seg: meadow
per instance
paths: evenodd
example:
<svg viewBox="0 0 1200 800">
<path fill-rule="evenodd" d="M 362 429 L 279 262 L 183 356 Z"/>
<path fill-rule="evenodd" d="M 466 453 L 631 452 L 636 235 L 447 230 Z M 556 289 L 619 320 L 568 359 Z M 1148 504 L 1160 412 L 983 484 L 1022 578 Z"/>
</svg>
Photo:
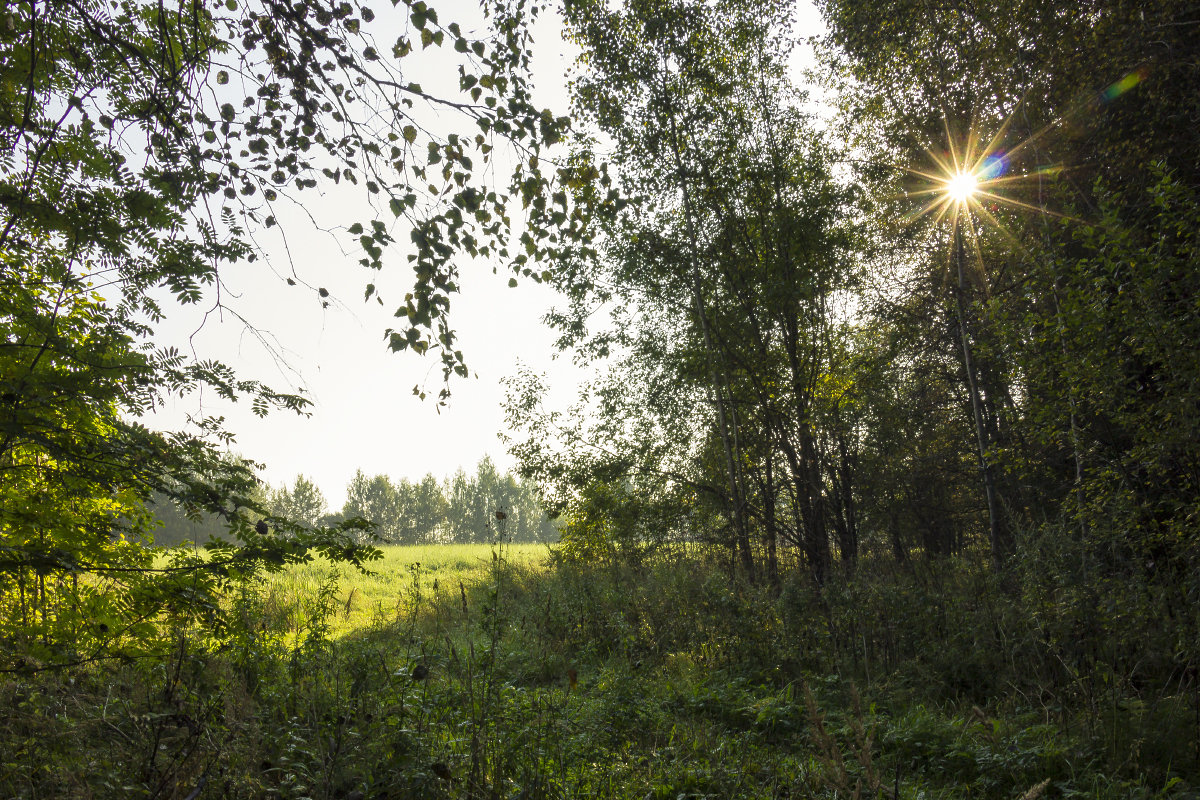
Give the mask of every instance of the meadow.
<svg viewBox="0 0 1200 800">
<path fill-rule="evenodd" d="M 880 798 L 884 799 L 1194 798 L 1197 770 L 1195 697 L 1185 692 L 1119 694 L 1114 684 L 1085 681 L 1056 686 L 1038 629 L 1018 599 L 999 599 L 987 575 L 950 560 L 909 574 L 878 569 L 819 588 L 791 569 L 777 590 L 730 578 L 722 552 L 700 547 L 665 548 L 634 560 L 578 560 L 543 546 L 388 547 L 368 575 L 314 561 L 259 581 L 231 596 L 237 622 L 216 642 L 186 630 L 162 631 L 175 642 L 172 658 L 111 664 L 0 682 L 0 797 L 282 798 L 324 800 L 386 798 L 594 798 L 689 800 L 708 798 Z"/>
<path fill-rule="evenodd" d="M 475 586 L 487 581 L 493 570 L 494 558 L 503 557 L 509 565 L 535 569 L 545 564 L 549 551 L 545 544 L 505 544 L 499 553 L 494 545 L 481 544 L 387 545 L 381 547 L 382 559 L 370 563 L 368 573 L 344 564 L 333 564 L 319 557 L 306 564 L 294 565 L 268 578 L 266 592 L 269 604 L 285 615 L 285 629 L 294 634 L 306 628 L 306 607 L 332 579 L 338 582 L 335 597 L 338 608 L 328 618 L 331 635 L 338 637 L 404 619 L 414 599 Z"/>
</svg>

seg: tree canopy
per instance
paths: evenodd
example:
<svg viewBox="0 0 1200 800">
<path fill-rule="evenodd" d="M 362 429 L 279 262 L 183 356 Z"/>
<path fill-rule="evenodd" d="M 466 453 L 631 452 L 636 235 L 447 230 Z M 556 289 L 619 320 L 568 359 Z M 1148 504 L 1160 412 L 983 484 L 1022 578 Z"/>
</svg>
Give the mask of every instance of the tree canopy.
<svg viewBox="0 0 1200 800">
<path fill-rule="evenodd" d="M 565 528 L 589 541 L 605 530 L 615 543 L 688 537 L 723 541 L 744 576 L 776 578 L 778 547 L 793 546 L 818 583 L 837 565 L 852 570 L 862 552 L 890 553 L 897 561 L 984 552 L 1005 575 L 1051 544 L 1119 572 L 1138 562 L 1175 576 L 1187 573 L 1195 552 L 1194 503 L 1195 339 L 1195 217 L 1195 25 L 1183 3 L 1074 5 L 1014 2 L 983 7 L 828 0 L 819 4 L 830 30 L 818 48 L 821 78 L 838 107 L 828 122 L 804 115 L 804 95 L 792 82 L 789 3 L 638 0 L 615 4 L 578 1 L 565 4 L 567 27 L 584 52 L 574 87 L 575 116 L 597 134 L 596 152 L 607 147 L 632 209 L 605 221 L 594 255 L 564 262 L 554 278 L 572 300 L 555 318 L 565 347 L 611 372 L 590 386 L 575 419 L 540 408 L 543 388 L 533 374 L 514 381 L 509 413 L 524 433 L 514 450 L 573 522 Z M 947 194 L 956 169 L 973 174 L 974 196 L 955 200 Z M 657 536 L 611 510 L 639 503 Z M 661 502 L 683 513 L 655 517 Z"/>
<path fill-rule="evenodd" d="M 562 138 L 568 121 L 533 106 L 530 96 L 528 22 L 541 9 L 525 3 L 488 2 L 478 31 L 418 0 L 375 10 L 366 4 L 178 0 L 167 4 L 131 0 L 114 4 L 17 2 L 6 6 L 0 29 L 0 218 L 2 478 L 4 544 L 0 572 L 5 588 L 6 625 L 37 611 L 52 626 L 56 594 L 79 574 L 115 569 L 150 575 L 145 558 L 129 541 L 147 533 L 146 501 L 167 499 L 191 514 L 212 513 L 226 520 L 235 543 L 212 544 L 216 558 L 183 566 L 227 579 L 308 556 L 311 548 L 361 564 L 372 552 L 357 543 L 358 520 L 325 527 L 268 513 L 250 465 L 219 457 L 218 447 L 230 439 L 218 419 L 204 419 L 193 430 L 163 435 L 137 422 L 167 396 L 205 390 L 250 402 L 255 412 L 304 411 L 308 401 L 236 374 L 229 366 L 153 345 L 153 329 L 177 303 L 222 305 L 223 271 L 261 257 L 255 234 L 274 227 L 318 188 L 347 183 L 363 194 L 366 218 L 325 221 L 342 228 L 361 253 L 366 299 L 383 304 L 371 274 L 395 268 L 411 274 L 411 292 L 391 300 L 398 322 L 385 336 L 390 349 L 439 353 L 446 375 L 467 373 L 447 315 L 464 261 L 484 256 L 540 280 L 537 260 L 558 243 L 584 239 L 583 214 L 553 184 L 572 176 L 543 170 L 537 154 Z M 446 90 L 425 89 L 416 78 L 432 52 L 447 52 L 458 76 Z M 489 175 L 501 150 L 514 171 L 506 186 L 497 188 Z M 326 301 L 327 288 L 286 283 Z M 168 606 L 163 595 L 140 612 L 152 616 Z"/>
</svg>

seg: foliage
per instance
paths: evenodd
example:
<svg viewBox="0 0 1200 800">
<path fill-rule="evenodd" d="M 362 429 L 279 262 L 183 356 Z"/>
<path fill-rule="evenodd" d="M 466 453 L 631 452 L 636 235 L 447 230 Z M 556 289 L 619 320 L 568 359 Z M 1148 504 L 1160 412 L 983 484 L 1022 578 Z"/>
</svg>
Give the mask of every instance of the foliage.
<svg viewBox="0 0 1200 800">
<path fill-rule="evenodd" d="M 521 275 L 542 279 L 534 263 L 556 246 L 585 240 L 580 207 L 549 210 L 554 181 L 570 175 L 541 172 L 537 154 L 562 138 L 567 122 L 531 105 L 527 24 L 541 9 L 522 3 L 489 2 L 483 10 L 488 24 L 472 34 L 422 1 L 382 11 L 348 3 L 198 2 L 154 3 L 135 1 L 115 4 L 18 2 L 6 5 L 0 23 L 0 322 L 2 558 L 4 641 L 42 644 L 38 661 L 80 644 L 81 626 L 110 625 L 91 610 L 102 594 L 130 637 L 154 644 L 151 621 L 192 620 L 215 604 L 214 594 L 262 569 L 310 558 L 310 548 L 360 564 L 373 555 L 359 543 L 360 520 L 321 525 L 315 497 L 288 495 L 273 514 L 255 484 L 251 464 L 220 459 L 217 448 L 231 440 L 217 419 L 202 419 L 188 435 L 150 433 L 135 420 L 168 397 L 207 388 L 228 399 L 246 398 L 260 416 L 273 408 L 303 412 L 309 401 L 236 376 L 227 366 L 151 345 L 154 327 L 177 303 L 222 306 L 223 270 L 260 257 L 256 237 L 307 206 L 313 189 L 351 185 L 367 199 L 368 219 L 331 221 L 358 245 L 367 270 L 382 270 L 398 237 L 408 236 L 412 292 L 394 302 L 401 324 L 386 334 L 391 350 L 438 351 L 446 375 L 467 373 L 446 315 L 463 258 L 496 257 Z M 219 518 L 239 545 L 222 540 L 156 578 L 137 542 L 149 537 L 146 503 L 172 506 L 190 519 Z M 426 91 L 412 77 L 429 49 L 450 52 L 459 79 L 444 97 Z M 494 186 L 492 160 L 508 144 L 517 156 L 508 190 Z M 195 603 L 181 602 L 176 576 L 194 576 L 200 593 Z M 288 278 L 286 285 L 330 303 L 328 289 Z M 455 124 L 430 128 L 429 111 L 453 114 Z M 516 197 L 521 204 L 520 247 L 512 247 Z M 364 296 L 384 303 L 371 281 Z M 394 41 L 376 41 L 384 29 L 396 33 Z"/>
<path fill-rule="evenodd" d="M 649 523 L 652 517 L 634 497 L 627 486 L 608 484 L 594 481 L 583 487 L 579 498 L 572 503 L 563 528 L 563 555 L 592 563 L 617 560 L 634 562 L 641 561 L 642 551 L 647 545 L 661 538 L 662 531 Z"/>
<path fill-rule="evenodd" d="M 870 257 L 879 273 L 890 276 L 870 302 L 888 346 L 903 359 L 891 367 L 901 392 L 922 383 L 925 399 L 916 413 L 953 425 L 957 415 L 960 434 L 944 437 L 936 452 L 967 448 L 971 405 L 963 402 L 973 371 L 980 403 L 980 459 L 995 466 L 1001 521 L 1011 539 L 1043 526 L 1058 532 L 1068 518 L 1111 567 L 1113 554 L 1151 549 L 1164 523 L 1183 552 L 1196 533 L 1175 514 L 1190 503 L 1188 432 L 1156 433 L 1170 397 L 1194 396 L 1195 366 L 1163 333 L 1189 330 L 1196 316 L 1175 299 L 1187 281 L 1179 265 L 1195 261 L 1189 231 L 1195 211 L 1196 166 L 1185 156 L 1191 136 L 1178 117 L 1197 81 L 1190 19 L 1183 3 L 1160 3 L 1151 10 L 1100 1 L 1086 14 L 1058 13 L 1017 0 L 974 8 L 899 2 L 872 4 L 835 0 L 821 4 L 831 26 L 825 61 L 844 78 L 839 96 L 845 127 L 863 154 L 862 181 L 871 188 L 878 238 Z M 992 154 L 1004 174 L 995 204 L 988 198 L 967 228 L 970 272 L 955 292 L 947 292 L 946 253 L 931 214 L 913 220 L 914 204 L 937 188 L 929 152 L 969 149 Z M 929 449 L 891 447 L 888 461 L 904 460 L 925 486 L 924 498 L 913 497 L 904 478 L 862 494 L 896 533 L 920 503 L 965 543 L 971 497 L 983 494 L 963 479 L 964 459 L 939 455 L 951 468 L 934 475 L 919 467 Z M 894 433 L 884 423 L 872 435 L 886 442 Z M 961 350 L 969 344 L 974 363 L 969 370 Z M 921 174 L 905 174 L 886 165 L 907 166 Z M 1152 489 L 1140 476 L 1157 473 Z M 893 405 L 886 393 L 870 402 Z"/>
<path fill-rule="evenodd" d="M 564 332 L 560 344 L 599 365 L 608 357 L 610 374 L 590 385 L 580 406 L 596 422 L 566 425 L 540 414 L 535 381 L 515 382 L 509 415 L 526 436 L 513 452 L 560 502 L 584 504 L 589 479 L 598 495 L 625 482 L 643 507 L 676 505 L 675 522 L 695 539 L 720 529 L 744 573 L 753 574 L 762 552 L 768 577 L 777 578 L 776 551 L 781 542 L 802 545 L 816 575 L 829 568 L 831 532 L 848 560 L 857 555 L 857 523 L 852 495 L 857 445 L 850 432 L 845 326 L 835 306 L 854 281 L 852 191 L 833 176 L 836 153 L 800 108 L 804 98 L 788 79 L 789 13 L 781 3 L 731 2 L 705 5 L 686 2 L 569 3 L 565 19 L 586 53 L 574 89 L 578 114 L 614 142 L 622 189 L 636 199 L 634 207 L 604 225 L 597 258 L 573 262 L 556 278 L 572 304 L 551 320 Z M 611 309 L 610 324 L 588 322 L 604 307 Z M 657 532 L 670 537 L 669 523 Z"/>
<path fill-rule="evenodd" d="M 243 623 L 222 653 L 205 652 L 186 636 L 173 639 L 173 659 L 106 670 L 79 670 L 63 676 L 8 680 L 0 689 L 10 713 L 0 727 L 0 791 L 15 797 L 120 792 L 160 796 L 377 796 L 438 797 L 491 794 L 503 788 L 532 797 L 845 797 L 1185 797 L 1198 777 L 1185 749 L 1191 709 L 1180 697 L 1128 697 L 1096 711 L 1105 724 L 1089 727 L 1090 705 L 1070 697 L 1077 680 L 1039 672 L 1039 635 L 1023 640 L 1011 624 L 1028 611 L 985 602 L 989 578 L 946 563 L 918 575 L 863 569 L 854 581 L 828 581 L 822 608 L 811 580 L 788 585 L 778 600 L 728 578 L 718 551 L 673 552 L 632 567 L 589 568 L 572 559 L 552 568 L 508 561 L 505 552 L 477 546 L 421 555 L 422 567 L 404 568 L 417 551 L 397 547 L 388 563 L 394 607 L 336 638 L 346 608 L 363 600 L 310 567 L 311 584 L 280 593 L 281 584 L 249 584 L 236 601 Z M 996 693 L 985 699 L 959 694 L 937 674 L 973 650 L 983 671 L 997 671 Z M 967 636 L 946 644 L 935 626 L 1010 636 L 1014 650 L 980 649 Z M 889 654 L 887 636 L 905 637 Z M 462 557 L 471 562 L 469 573 L 454 565 Z"/>
<path fill-rule="evenodd" d="M 1016 0 L 985 7 L 829 0 L 820 4 L 831 30 L 819 47 L 841 115 L 830 123 L 848 149 L 834 150 L 806 116 L 785 68 L 794 42 L 786 6 L 746 1 L 710 4 L 632 0 L 622 3 L 568 2 L 566 23 L 584 52 L 574 90 L 576 114 L 610 150 L 632 209 L 602 221 L 595 254 L 566 262 L 555 278 L 572 302 L 550 320 L 562 331 L 561 346 L 610 372 L 585 389 L 576 413 L 544 411 L 540 378 L 526 374 L 510 384 L 509 420 L 522 435 L 512 449 L 554 506 L 573 510 L 582 549 L 606 560 L 615 541 L 723 540 L 742 574 L 779 585 L 780 547 L 797 545 L 817 581 L 866 553 L 889 553 L 898 562 L 987 553 L 1016 592 L 1020 541 L 1071 532 L 1080 538 L 1078 580 L 1088 585 L 1149 575 L 1169 614 L 1189 599 L 1198 543 L 1192 474 L 1197 366 L 1193 357 L 1196 190 L 1191 131 L 1177 111 L 1194 106 L 1195 44 L 1186 4 L 1165 2 L 1148 11 L 1100 1 L 1089 14 Z M 988 155 L 995 181 L 951 232 L 937 207 L 946 159 L 960 160 Z M 644 529 L 618 520 L 671 506 Z"/>
<path fill-rule="evenodd" d="M 311 527 L 317 526 L 325 515 L 327 510 L 327 502 L 320 490 L 312 481 L 302 475 L 297 475 L 291 487 L 285 485 L 271 492 L 269 498 L 269 507 L 273 515 L 291 519 Z"/>
</svg>

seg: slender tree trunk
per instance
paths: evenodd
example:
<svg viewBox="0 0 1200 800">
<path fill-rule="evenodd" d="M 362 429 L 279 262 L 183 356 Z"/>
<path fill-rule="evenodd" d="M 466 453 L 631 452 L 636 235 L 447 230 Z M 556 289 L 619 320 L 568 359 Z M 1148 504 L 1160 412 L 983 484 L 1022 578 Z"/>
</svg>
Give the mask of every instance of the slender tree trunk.
<svg viewBox="0 0 1200 800">
<path fill-rule="evenodd" d="M 816 443 L 810 424 L 806 422 L 801 424 L 801 450 L 804 486 L 805 492 L 803 509 L 806 513 L 812 563 L 815 575 L 819 583 L 823 583 L 832 562 L 832 557 L 826 522 L 820 466 Z"/>
<path fill-rule="evenodd" d="M 753 577 L 754 565 L 745 518 L 741 487 L 739 482 L 734 444 L 726 409 L 726 402 L 731 396 L 727 379 L 718 365 L 718 358 L 704 304 L 699 242 L 694 220 L 694 212 L 688 181 L 682 159 L 681 141 L 673 105 L 668 102 L 668 120 L 671 136 L 671 153 L 673 158 L 677 183 L 682 196 L 686 232 L 692 252 L 692 302 L 702 336 L 710 378 L 720 437 L 722 442 L 730 491 L 730 510 L 736 546 L 741 566 L 747 575 Z M 664 86 L 664 94 L 670 90 Z"/>
<path fill-rule="evenodd" d="M 773 458 L 772 445 L 768 444 L 766 451 L 764 468 L 765 472 L 764 501 L 764 524 L 766 544 L 766 565 L 768 582 L 774 588 L 779 588 L 779 576 L 777 552 L 777 530 L 775 489 L 773 469 Z"/>
<path fill-rule="evenodd" d="M 901 498 L 895 497 L 887 505 L 889 516 L 889 537 L 892 547 L 894 557 L 897 564 L 907 567 L 909 563 L 908 551 L 901 534 L 898 510 Z"/>
<path fill-rule="evenodd" d="M 835 424 L 839 429 L 835 431 L 836 444 L 838 452 L 838 463 L 833 467 L 834 489 L 837 499 L 839 518 L 839 545 L 842 561 L 852 570 L 857 561 L 859 545 L 856 514 L 852 482 L 855 470 L 844 433 L 840 428 L 840 417 L 835 416 Z"/>
<path fill-rule="evenodd" d="M 794 422 L 800 429 L 801 456 L 799 477 L 801 482 L 798 486 L 805 527 L 806 547 L 817 583 L 823 583 L 831 558 L 822 502 L 823 478 L 812 429 L 811 414 L 812 410 L 811 395 L 806 384 L 799 356 L 799 325 L 796 315 L 790 312 L 783 321 L 784 340 L 788 358 L 796 416 Z M 776 223 L 774 227 L 776 252 L 783 268 L 784 279 L 793 285 L 797 283 L 796 269 L 783 224 L 784 217 L 783 188 L 780 179 L 781 170 L 776 139 L 765 99 L 767 90 L 760 73 L 760 87 L 764 101 L 764 124 L 772 166 L 772 197 L 775 209 Z"/>
<path fill-rule="evenodd" d="M 966 321 L 964 297 L 965 283 L 963 263 L 964 259 L 964 247 L 960 219 L 956 219 L 954 226 L 955 259 L 957 268 L 956 311 L 962 354 L 974 424 L 978 451 L 978 458 L 986 496 L 989 522 L 989 542 L 994 566 L 1000 566 L 1008 552 L 1007 541 L 999 516 L 999 504 L 992 469 L 987 457 L 987 440 L 984 427 L 983 410 L 972 360 Z"/>
<path fill-rule="evenodd" d="M 781 440 L 781 447 L 788 462 L 792 477 L 793 503 L 798 521 L 804 552 L 817 584 L 823 584 L 832 559 L 818 493 L 815 503 L 811 492 L 812 478 L 808 466 L 815 457 L 815 451 L 812 447 L 810 434 L 807 444 L 802 438 L 801 447 L 799 452 L 794 444 L 785 438 Z"/>
</svg>

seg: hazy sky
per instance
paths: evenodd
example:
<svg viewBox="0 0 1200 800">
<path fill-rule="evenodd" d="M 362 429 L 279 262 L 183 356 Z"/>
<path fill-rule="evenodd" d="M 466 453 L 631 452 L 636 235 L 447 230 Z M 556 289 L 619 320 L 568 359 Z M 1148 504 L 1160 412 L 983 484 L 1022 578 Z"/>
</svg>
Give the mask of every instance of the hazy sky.
<svg viewBox="0 0 1200 800">
<path fill-rule="evenodd" d="M 504 428 L 501 380 L 521 362 L 549 375 L 558 404 L 570 401 L 581 375 L 564 357 L 553 361 L 552 334 L 540 321 L 556 300 L 553 292 L 528 280 L 508 289 L 509 273 L 482 261 L 464 266 L 460 294 L 453 298 L 452 319 L 472 377 L 453 381 L 450 404 L 439 409 L 434 401 L 442 381 L 440 359 L 387 351 L 382 335 L 410 280 L 402 249 L 396 245 L 381 276 L 359 267 L 355 237 L 318 232 L 302 215 L 290 220 L 280 219 L 288 241 L 266 235 L 259 241 L 268 259 L 223 269 L 223 304 L 250 322 L 274 348 L 274 355 L 233 313 L 201 315 L 205 307 L 172 313 L 158 331 L 157 339 L 229 364 L 244 378 L 256 378 L 279 390 L 302 388 L 314 403 L 308 418 L 277 411 L 263 420 L 251 414 L 248 402 L 229 404 L 210 394 L 177 402 L 148 422 L 164 428 L 180 427 L 188 414 L 224 415 L 227 429 L 236 434 L 235 450 L 266 465 L 262 476 L 275 487 L 303 473 L 317 483 L 333 508 L 341 507 L 345 486 L 357 469 L 414 480 L 429 472 L 443 478 L 462 466 L 469 471 L 486 453 L 503 469 L 513 465 L 497 435 Z M 558 17 L 545 13 L 534 29 L 537 102 L 562 114 L 568 110 L 565 76 L 576 51 L 563 41 Z M 368 217 L 369 212 L 347 213 L 347 208 L 362 207 L 359 194 L 337 191 L 307 192 L 309 208 L 321 220 L 348 222 Z M 819 17 L 807 4 L 798 16 L 797 35 L 819 33 Z M 362 302 L 365 283 L 379 284 L 386 305 Z M 328 288 L 333 302 L 323 309 L 315 288 Z M 425 385 L 431 398 L 423 401 L 411 394 L 414 384 Z M 453 14 L 458 3 L 436 3 L 443 15 Z M 301 284 L 290 288 L 283 281 L 293 269 Z M 421 76 L 428 91 L 438 78 Z"/>
</svg>

